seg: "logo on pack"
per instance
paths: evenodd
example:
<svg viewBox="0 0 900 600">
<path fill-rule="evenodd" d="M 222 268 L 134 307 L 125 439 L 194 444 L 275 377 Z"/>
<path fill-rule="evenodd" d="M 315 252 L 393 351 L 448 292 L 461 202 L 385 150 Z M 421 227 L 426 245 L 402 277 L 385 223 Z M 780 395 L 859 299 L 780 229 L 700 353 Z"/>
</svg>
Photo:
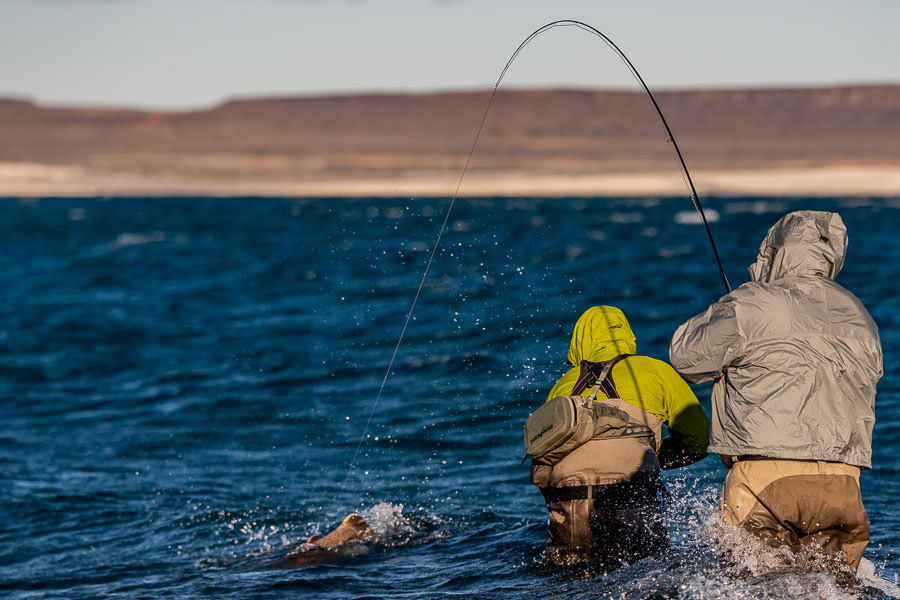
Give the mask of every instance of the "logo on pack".
<svg viewBox="0 0 900 600">
<path fill-rule="evenodd" d="M 553 428 L 553 424 L 548 424 L 539 432 L 530 439 L 530 443 L 532 444 Z"/>
</svg>

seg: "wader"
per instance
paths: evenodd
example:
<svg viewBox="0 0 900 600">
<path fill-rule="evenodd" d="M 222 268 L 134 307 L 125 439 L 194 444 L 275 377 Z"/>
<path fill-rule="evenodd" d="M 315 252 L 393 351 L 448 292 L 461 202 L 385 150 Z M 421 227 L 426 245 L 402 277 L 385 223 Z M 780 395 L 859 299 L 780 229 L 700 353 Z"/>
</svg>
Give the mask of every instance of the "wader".
<svg viewBox="0 0 900 600">
<path fill-rule="evenodd" d="M 572 563 L 587 560 L 599 560 L 617 563 L 634 561 L 648 555 L 662 551 L 668 545 L 662 514 L 661 496 L 666 493 L 659 476 L 659 465 L 655 451 L 661 440 L 661 421 L 653 415 L 619 398 L 611 374 L 611 366 L 629 355 L 623 355 L 602 363 L 582 362 L 580 375 L 572 394 L 577 396 L 593 385 L 592 399 L 599 387 L 609 398 L 601 401 L 628 413 L 628 426 L 582 444 L 552 466 L 548 479 L 539 459 L 534 459 L 532 465 L 532 482 L 540 488 L 547 504 L 549 521 L 546 558 L 557 563 Z M 605 378 L 597 379 L 605 371 Z"/>
<path fill-rule="evenodd" d="M 868 518 L 860 496 L 859 467 L 833 462 L 774 459 L 760 456 L 725 457 L 725 462 L 732 465 L 725 481 L 720 506 L 728 523 L 741 526 L 775 546 L 786 545 L 795 551 L 792 558 L 805 568 L 826 568 L 833 570 L 845 566 L 829 560 L 829 554 L 855 573 L 869 538 Z"/>
</svg>

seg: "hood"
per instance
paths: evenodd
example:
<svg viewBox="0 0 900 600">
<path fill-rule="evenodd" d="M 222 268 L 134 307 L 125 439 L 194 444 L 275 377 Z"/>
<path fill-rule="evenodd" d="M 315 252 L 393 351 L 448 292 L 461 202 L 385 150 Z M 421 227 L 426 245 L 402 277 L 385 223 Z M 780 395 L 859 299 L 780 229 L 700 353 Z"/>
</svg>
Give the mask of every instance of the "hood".
<svg viewBox="0 0 900 600">
<path fill-rule="evenodd" d="M 573 333 L 567 360 L 572 365 L 579 366 L 582 360 L 597 362 L 608 360 L 622 354 L 633 354 L 637 351 L 635 337 L 623 311 L 611 306 L 596 306 L 587 310 L 577 321 Z"/>
<path fill-rule="evenodd" d="M 749 277 L 756 282 L 773 281 L 787 276 L 816 275 L 834 279 L 842 267 L 848 244 L 845 226 L 839 214 L 830 212 L 806 210 L 789 213 L 773 225 L 761 245 L 756 262 L 748 268 Z"/>
</svg>

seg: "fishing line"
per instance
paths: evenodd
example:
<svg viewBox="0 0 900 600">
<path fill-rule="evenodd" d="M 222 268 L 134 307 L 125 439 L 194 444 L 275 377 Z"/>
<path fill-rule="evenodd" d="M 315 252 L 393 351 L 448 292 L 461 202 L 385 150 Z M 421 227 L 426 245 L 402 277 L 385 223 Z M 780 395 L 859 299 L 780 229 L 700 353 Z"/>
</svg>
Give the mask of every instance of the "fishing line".
<svg viewBox="0 0 900 600">
<path fill-rule="evenodd" d="M 365 425 L 364 429 L 342 483 L 339 494 L 343 494 L 348 478 L 354 467 L 360 451 L 365 439 L 374 414 L 381 397 L 414 311 L 440 243 L 447 226 L 454 205 L 457 199 L 462 182 L 468 169 L 493 101 L 496 91 L 496 85 L 491 94 L 460 176 L 440 228 L 435 242 L 432 248 L 424 270 L 391 357 Z"/>
<path fill-rule="evenodd" d="M 705 227 L 726 291 L 730 292 L 731 288 L 724 270 L 705 214 L 683 157 L 672 132 L 654 96 L 632 63 L 611 39 L 595 28 L 582 22 L 574 20 L 559 20 L 547 24 L 534 31 L 518 46 L 504 67 L 493 87 L 472 144 L 434 244 L 430 253 L 405 320 L 353 456 L 349 464 L 338 495 L 343 494 L 350 474 L 354 468 L 375 412 L 394 364 L 434 259 L 469 167 L 499 86 L 513 63 L 525 47 L 538 36 L 551 29 L 558 27 L 576 27 L 598 37 L 625 62 L 629 70 L 649 97 L 668 135 L 667 141 L 671 143 L 677 155 L 685 181 L 688 185 L 691 199 Z"/>
</svg>

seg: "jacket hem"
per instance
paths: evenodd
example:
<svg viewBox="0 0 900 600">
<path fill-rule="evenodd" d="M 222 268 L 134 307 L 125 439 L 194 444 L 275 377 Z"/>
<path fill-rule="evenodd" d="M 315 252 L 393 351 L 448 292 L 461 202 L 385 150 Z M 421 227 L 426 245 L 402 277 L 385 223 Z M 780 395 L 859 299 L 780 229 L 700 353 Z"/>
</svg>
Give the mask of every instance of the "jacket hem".
<svg viewBox="0 0 900 600">
<path fill-rule="evenodd" d="M 866 460 L 856 457 L 852 457 L 829 455 L 822 455 L 784 452 L 779 450 L 754 448 L 735 448 L 713 445 L 709 445 L 707 451 L 711 454 L 717 454 L 729 456 L 756 455 L 770 457 L 774 459 L 780 459 L 814 461 L 835 462 L 858 467 L 864 470 L 871 470 L 871 459 Z"/>
</svg>

